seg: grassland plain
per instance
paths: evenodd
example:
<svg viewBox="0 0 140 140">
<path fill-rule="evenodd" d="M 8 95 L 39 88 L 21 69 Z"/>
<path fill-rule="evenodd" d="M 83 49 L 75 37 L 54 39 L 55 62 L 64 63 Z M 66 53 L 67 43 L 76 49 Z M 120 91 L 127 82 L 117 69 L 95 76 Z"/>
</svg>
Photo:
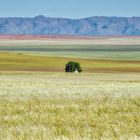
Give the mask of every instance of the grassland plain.
<svg viewBox="0 0 140 140">
<path fill-rule="evenodd" d="M 132 60 L 140 60 L 140 37 L 101 37 L 81 38 L 63 38 L 65 37 L 57 38 L 42 37 L 18 36 L 12 37 L 14 36 L 12 36 L 6 39 L 6 37 L 4 36 L 0 36 L 0 51 L 4 51 L 17 52 L 33 54 L 38 55 L 51 56 L 76 57 L 81 58 L 102 59 L 107 59 Z"/>
<path fill-rule="evenodd" d="M 140 140 L 140 57 L 140 38 L 103 38 L 95 38 L 91 40 L 79 39 L 46 39 L 46 38 L 37 40 L 35 39 L 27 40 L 29 39 L 12 39 L 0 38 L 0 119 L 0 139 L 5 140 L 53 140 L 61 139 L 62 140 L 88 140 L 93 139 L 97 140 L 101 139 L 106 140 Z M 64 65 L 70 60 L 79 61 L 84 71 L 79 74 L 64 74 Z"/>
<path fill-rule="evenodd" d="M 32 140 L 36 139 L 40 140 L 53 139 L 71 140 L 84 139 L 94 139 L 125 140 L 136 140 L 140 139 L 140 78 L 140 74 L 136 73 L 113 73 L 79 74 L 50 73 L 16 72 L 1 72 L 0 75 L 0 139 L 5 140 L 9 139 L 12 140 L 18 139 L 23 140 Z"/>
<path fill-rule="evenodd" d="M 83 69 L 83 72 L 126 72 L 140 72 L 140 61 L 138 60 L 124 60 L 98 59 L 91 59 L 75 58 L 59 57 L 55 57 L 49 56 L 51 57 L 43 56 L 29 55 L 20 53 L 2 52 L 0 54 L 0 71 L 39 71 L 46 72 L 44 71 L 53 72 L 51 71 L 58 72 L 64 72 L 65 64 L 69 61 L 79 61 Z"/>
<path fill-rule="evenodd" d="M 140 38 L 138 37 L 129 38 L 125 37 L 126 38 L 108 37 L 101 37 L 85 39 L 74 38 L 74 39 L 53 38 L 29 39 L 21 37 L 23 39 L 17 39 L 13 38 L 13 39 L 0 38 L 0 70 L 3 71 L 7 70 L 26 71 L 64 71 L 64 67 L 67 62 L 71 60 L 78 61 L 80 62 L 85 72 L 140 72 Z"/>
<path fill-rule="evenodd" d="M 52 56 L 57 57 L 55 56 L 66 57 L 82 58 L 99 59 L 108 59 L 127 60 L 140 60 L 140 45 L 40 45 L 36 45 L 34 42 L 34 45 L 28 45 L 22 46 L 24 45 L 16 46 L 0 46 L 0 51 L 16 52 L 30 54 L 46 56 Z"/>
</svg>

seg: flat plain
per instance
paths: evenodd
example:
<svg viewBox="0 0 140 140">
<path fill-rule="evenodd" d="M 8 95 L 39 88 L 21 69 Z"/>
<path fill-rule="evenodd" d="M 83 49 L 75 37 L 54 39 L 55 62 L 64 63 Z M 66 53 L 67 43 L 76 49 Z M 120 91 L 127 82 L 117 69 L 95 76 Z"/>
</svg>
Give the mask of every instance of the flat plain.
<svg viewBox="0 0 140 140">
<path fill-rule="evenodd" d="M 86 38 L 88 39 L 80 38 L 75 38 L 71 39 L 67 38 L 33 38 L 25 37 L 21 39 L 16 37 L 17 38 L 8 39 L 0 37 L 0 70 L 3 71 L 7 70 L 12 71 L 14 70 L 19 71 L 45 71 L 64 72 L 65 64 L 69 61 L 79 61 L 83 68 L 83 72 L 140 72 L 140 37 L 126 37 L 122 38 L 114 37 L 104 37 Z"/>
<path fill-rule="evenodd" d="M 45 38 L 38 39 L 30 38 L 10 38 L 0 37 L 0 118 L 0 139 L 5 140 L 19 140 L 30 140 L 34 139 L 41 140 L 51 139 L 58 140 L 58 139 L 65 140 L 80 140 L 93 139 L 97 140 L 101 139 L 106 140 L 126 140 L 140 140 L 140 66 L 140 37 L 130 38 L 127 37 L 123 38 L 105 38 L 92 38 L 88 39 L 80 38 L 69 39 Z M 64 71 L 65 65 L 70 60 L 80 62 L 83 69 L 83 73 L 78 74 L 72 73 L 67 75 Z"/>
<path fill-rule="evenodd" d="M 30 37 L 26 36 L 28 37 L 17 38 L 7 39 L 0 37 L 0 51 L 5 51 L 16 52 L 32 54 L 36 55 L 53 56 L 57 56 L 61 57 L 61 56 L 65 57 L 78 58 L 102 59 L 108 59 L 133 60 L 140 60 L 140 37 L 112 37 L 103 37 L 85 38 L 87 39 L 81 38 L 71 38 L 73 39 L 65 38 L 36 38 Z"/>
</svg>

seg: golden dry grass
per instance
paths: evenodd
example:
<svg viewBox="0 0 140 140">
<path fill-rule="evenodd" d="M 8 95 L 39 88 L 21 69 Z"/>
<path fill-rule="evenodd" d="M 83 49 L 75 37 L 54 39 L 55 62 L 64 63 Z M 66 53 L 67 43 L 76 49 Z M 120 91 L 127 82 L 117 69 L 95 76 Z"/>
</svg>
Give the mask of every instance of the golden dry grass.
<svg viewBox="0 0 140 140">
<path fill-rule="evenodd" d="M 131 139 L 140 138 L 140 113 L 139 115 L 140 109 L 140 97 L 130 98 L 122 98 L 114 99 L 108 96 L 103 96 L 105 97 L 96 98 L 68 100 L 60 97 L 58 100 L 57 98 L 51 99 L 47 98 L 43 99 L 37 99 L 21 100 L 11 101 L 1 98 L 0 107 L 1 105 L 0 114 L 0 119 L 1 117 L 0 123 L 1 127 L 0 138 L 3 139 L 8 139 L 8 138 L 12 140 L 19 139 L 23 140 L 28 139 L 35 139 L 42 140 L 51 139 L 49 140 L 58 139 L 68 139 L 72 140 L 83 139 L 112 139 L 116 140 L 121 139 Z"/>
<path fill-rule="evenodd" d="M 39 71 L 60 72 L 64 72 L 65 66 L 65 64 L 69 61 L 78 61 L 81 65 L 83 69 L 83 72 L 140 72 L 140 61 L 138 60 L 113 60 L 95 59 L 89 59 L 75 58 L 57 57 L 50 57 L 42 56 L 28 55 L 20 53 L 15 53 L 1 52 L 0 55 L 0 71 Z"/>
<path fill-rule="evenodd" d="M 24 140 L 30 140 L 34 139 L 41 140 L 56 140 L 60 139 L 65 140 L 82 140 L 91 139 L 100 140 L 98 139 L 107 140 L 105 139 L 112 140 L 124 139 L 131 140 L 131 139 L 138 140 L 140 137 L 140 85 L 140 74 L 120 74 L 122 73 L 114 74 L 83 74 L 77 75 L 73 74 L 51 73 L 9 73 L 1 73 L 0 76 L 0 139 L 5 140 L 13 140 L 17 139 Z"/>
</svg>

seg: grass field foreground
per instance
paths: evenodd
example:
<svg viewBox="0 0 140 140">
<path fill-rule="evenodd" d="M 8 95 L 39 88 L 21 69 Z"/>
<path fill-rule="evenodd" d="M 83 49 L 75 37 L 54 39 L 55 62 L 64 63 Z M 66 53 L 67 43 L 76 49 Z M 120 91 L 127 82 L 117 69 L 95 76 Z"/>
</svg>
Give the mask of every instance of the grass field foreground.
<svg viewBox="0 0 140 140">
<path fill-rule="evenodd" d="M 140 88 L 140 75 L 132 73 L 125 74 L 121 73 L 111 74 L 74 74 L 50 73 L 24 73 L 26 72 L 14 73 L 9 72 L 7 73 L 0 73 L 0 139 L 5 140 L 9 139 L 12 140 L 18 139 L 23 140 L 36 139 L 40 140 L 45 139 L 60 139 L 64 140 L 91 139 L 107 139 L 111 140 L 126 139 L 130 140 L 133 139 L 138 140 L 140 137 Z"/>
</svg>

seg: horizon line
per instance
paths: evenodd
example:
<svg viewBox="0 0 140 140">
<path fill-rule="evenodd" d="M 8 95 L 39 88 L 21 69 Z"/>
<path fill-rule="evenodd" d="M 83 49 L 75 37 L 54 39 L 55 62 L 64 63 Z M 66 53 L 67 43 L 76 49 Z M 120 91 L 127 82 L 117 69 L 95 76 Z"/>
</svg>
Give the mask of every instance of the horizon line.
<svg viewBox="0 0 140 140">
<path fill-rule="evenodd" d="M 57 17 L 53 16 L 55 17 L 51 16 L 41 15 L 37 15 L 35 16 L 6 16 L 8 17 L 4 16 L 5 17 L 1 16 L 0 17 L 1 18 L 35 18 L 39 17 L 50 18 L 56 18 L 69 19 L 83 19 L 97 17 L 101 17 L 114 18 L 140 18 L 140 16 L 103 16 L 99 15 L 91 16 L 76 18 L 64 17 Z"/>
</svg>

